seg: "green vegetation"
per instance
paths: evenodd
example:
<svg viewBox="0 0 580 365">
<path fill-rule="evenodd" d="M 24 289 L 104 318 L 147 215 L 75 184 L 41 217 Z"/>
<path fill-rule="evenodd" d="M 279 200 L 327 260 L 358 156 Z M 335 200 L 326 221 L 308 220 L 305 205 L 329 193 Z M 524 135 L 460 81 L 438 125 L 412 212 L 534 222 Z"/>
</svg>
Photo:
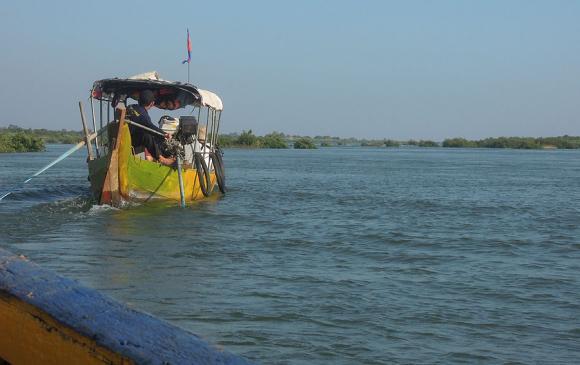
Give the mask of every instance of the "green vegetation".
<svg viewBox="0 0 580 365">
<path fill-rule="evenodd" d="M 533 138 L 529 137 L 510 137 L 488 138 L 480 140 L 468 140 L 464 138 L 454 138 L 446 139 L 441 143 L 430 140 L 416 140 L 398 141 L 390 139 L 378 139 L 374 140 L 325 136 L 308 137 L 304 136 L 286 135 L 282 133 L 274 132 L 263 136 L 255 136 L 250 129 L 239 134 L 221 135 L 219 143 L 223 147 L 270 148 L 287 148 L 291 146 L 298 148 L 335 147 L 339 146 L 350 147 L 372 147 L 376 148 L 409 146 L 430 148 L 428 147 L 495 148 L 531 149 L 551 148 L 566 149 L 580 149 L 580 137 L 569 136 Z"/>
<path fill-rule="evenodd" d="M 73 144 L 79 142 L 83 137 L 82 132 L 63 130 L 58 131 L 43 129 L 24 129 L 14 125 L 0 128 L 0 152 L 32 152 L 45 150 L 44 144 Z"/>
<path fill-rule="evenodd" d="M 223 134 L 218 136 L 218 145 L 225 148 L 235 147 L 239 147 L 240 146 L 237 142 L 238 136 L 237 136 L 233 134 Z"/>
<path fill-rule="evenodd" d="M 580 149 L 580 136 L 571 136 L 566 135 L 558 137 L 542 137 L 537 139 L 538 143 L 542 144 L 542 148 L 549 148 L 554 147 L 560 149 Z"/>
<path fill-rule="evenodd" d="M 0 128 L 0 134 L 19 133 L 23 133 L 27 135 L 37 137 L 41 139 L 44 143 L 49 144 L 75 144 L 82 140 L 84 136 L 82 132 L 78 131 L 71 131 L 64 129 L 58 130 L 36 129 L 24 129 L 14 125 L 9 125 L 8 127 Z"/>
<path fill-rule="evenodd" d="M 292 135 L 277 132 L 273 132 L 262 136 L 256 136 L 250 129 L 239 134 L 233 134 L 219 135 L 219 146 L 226 148 L 265 148 L 280 149 L 292 147 L 299 149 L 310 149 L 320 147 L 372 147 L 377 148 L 409 146 L 422 147 L 477 148 L 545 149 L 551 148 L 564 149 L 580 149 L 580 136 L 542 137 L 538 138 L 526 137 L 507 137 L 489 138 L 478 140 L 468 140 L 464 138 L 452 138 L 446 139 L 441 143 L 429 140 L 418 140 L 398 141 L 390 139 L 367 139 L 343 138 L 328 136 L 318 136 L 312 137 Z M 79 131 L 36 129 L 25 129 L 12 125 L 6 127 L 0 127 L 0 152 L 14 152 L 43 151 L 45 144 L 73 144 L 82 140 L 83 134 Z"/>
<path fill-rule="evenodd" d="M 247 131 L 242 131 L 241 135 L 230 134 L 219 136 L 219 145 L 223 147 L 258 148 L 272 148 L 277 149 L 284 148 L 288 148 L 288 143 L 286 142 L 285 135 L 281 133 L 275 132 L 266 135 L 262 137 L 253 134 L 252 129 Z"/>
<path fill-rule="evenodd" d="M 310 137 L 304 137 L 297 139 L 294 143 L 294 148 L 297 149 L 315 149 L 317 148 L 313 141 Z"/>
<path fill-rule="evenodd" d="M 19 152 L 36 152 L 43 151 L 45 147 L 43 140 L 39 137 L 21 132 L 6 133 L 2 132 L 0 135 L 0 153 Z"/>
<path fill-rule="evenodd" d="M 421 147 L 439 147 L 440 145 L 436 142 L 429 140 L 421 140 L 418 142 L 418 146 Z"/>
<path fill-rule="evenodd" d="M 400 147 L 400 142 L 394 140 L 386 139 L 385 138 L 384 143 L 385 147 Z"/>
<path fill-rule="evenodd" d="M 475 141 L 470 141 L 463 138 L 454 138 L 450 139 L 445 139 L 442 144 L 443 147 L 459 148 L 464 147 L 462 148 L 469 147 L 478 147 Z"/>
<path fill-rule="evenodd" d="M 414 140 L 412 139 L 402 143 L 409 146 L 426 147 L 440 147 L 439 143 L 429 140 Z"/>
<path fill-rule="evenodd" d="M 263 149 L 264 148 L 283 149 L 288 148 L 288 144 L 286 143 L 284 135 L 281 133 L 274 132 L 269 134 L 268 134 L 263 137 L 259 139 L 260 145 Z"/>
<path fill-rule="evenodd" d="M 238 138 L 236 142 L 241 146 L 248 147 L 258 147 L 258 138 L 252 133 L 252 129 L 248 131 L 242 131 L 242 133 Z"/>
<path fill-rule="evenodd" d="M 488 138 L 480 140 L 469 140 L 462 138 L 454 138 L 444 140 L 442 146 L 447 147 L 476 148 L 500 148 L 523 149 L 540 149 L 547 148 L 570 149 L 576 149 L 580 148 L 580 137 L 564 135 L 559 137 L 542 137 L 538 138 L 526 137 L 508 137 Z"/>
<path fill-rule="evenodd" d="M 361 143 L 361 147 L 381 147 L 385 145 L 384 141 L 378 140 L 363 140 Z"/>
<path fill-rule="evenodd" d="M 389 139 L 384 139 L 382 140 L 363 140 L 360 142 L 360 146 L 363 147 L 399 147 L 401 146 L 401 142 Z"/>
</svg>

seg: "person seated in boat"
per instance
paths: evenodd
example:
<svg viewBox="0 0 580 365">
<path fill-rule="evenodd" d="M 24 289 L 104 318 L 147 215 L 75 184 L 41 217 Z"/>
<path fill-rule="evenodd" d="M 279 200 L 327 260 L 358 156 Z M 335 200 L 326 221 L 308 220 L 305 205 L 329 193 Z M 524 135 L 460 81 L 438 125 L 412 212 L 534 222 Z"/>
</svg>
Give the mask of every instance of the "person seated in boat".
<svg viewBox="0 0 580 365">
<path fill-rule="evenodd" d="M 161 95 L 157 104 L 157 107 L 167 110 L 175 110 L 181 108 L 185 106 L 187 102 L 186 94 L 182 92 L 178 92 L 177 94 Z"/>
<path fill-rule="evenodd" d="M 174 110 L 180 108 L 180 104 L 178 100 L 168 99 L 163 99 L 157 104 L 159 108 L 167 110 Z"/>
<path fill-rule="evenodd" d="M 132 145 L 134 148 L 143 147 L 147 149 L 152 159 L 156 160 L 165 165 L 172 165 L 176 160 L 169 156 L 163 148 L 163 138 L 159 135 L 133 125 L 129 126 L 131 135 Z M 126 118 L 133 122 L 163 134 L 167 140 L 170 137 L 163 130 L 152 123 L 148 112 L 155 104 L 155 94 L 150 90 L 144 90 L 140 92 L 138 103 L 127 107 L 127 111 Z"/>
</svg>

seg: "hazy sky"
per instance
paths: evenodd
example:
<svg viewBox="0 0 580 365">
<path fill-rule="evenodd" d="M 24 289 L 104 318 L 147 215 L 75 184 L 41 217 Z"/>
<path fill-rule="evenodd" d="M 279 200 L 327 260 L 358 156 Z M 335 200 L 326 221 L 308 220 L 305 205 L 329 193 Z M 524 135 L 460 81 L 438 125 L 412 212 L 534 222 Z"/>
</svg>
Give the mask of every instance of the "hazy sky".
<svg viewBox="0 0 580 365">
<path fill-rule="evenodd" d="M 580 135 L 580 1 L 534 0 L 330 1 L 154 1 L 4 1 L 0 9 L 0 113 L 0 127 L 11 123 L 26 127 L 81 129 L 77 101 L 86 99 L 94 79 L 124 77 L 155 69 L 166 79 L 186 81 L 188 68 L 180 62 L 186 57 L 185 36 L 187 26 L 192 34 L 193 51 L 191 67 L 192 84 L 218 93 L 224 101 L 223 132 L 237 132 L 248 128 L 259 134 L 277 131 L 293 134 L 405 139 L 415 138 L 440 140 L 456 136 L 479 138 L 504 135 L 517 136 Z"/>
</svg>

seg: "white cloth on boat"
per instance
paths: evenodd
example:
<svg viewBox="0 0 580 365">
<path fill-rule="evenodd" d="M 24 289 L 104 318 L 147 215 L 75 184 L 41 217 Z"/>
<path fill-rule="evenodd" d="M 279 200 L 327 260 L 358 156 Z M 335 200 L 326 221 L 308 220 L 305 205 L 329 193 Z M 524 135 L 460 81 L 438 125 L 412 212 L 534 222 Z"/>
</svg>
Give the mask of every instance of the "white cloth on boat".
<svg viewBox="0 0 580 365">
<path fill-rule="evenodd" d="M 198 88 L 197 90 L 201 97 L 201 98 L 200 102 L 201 106 L 205 106 L 215 109 L 213 110 L 222 111 L 223 109 L 223 105 L 222 101 L 218 95 L 210 91 L 205 90 L 201 89 Z"/>
<path fill-rule="evenodd" d="M 193 143 L 188 144 L 184 146 L 185 154 L 185 161 L 193 166 L 193 159 L 194 153 L 201 153 L 210 171 L 213 170 L 213 165 L 210 157 L 211 147 L 210 143 L 201 142 L 196 139 Z"/>
<path fill-rule="evenodd" d="M 129 77 L 130 80 L 143 80 L 162 81 L 166 81 L 161 79 L 157 71 L 149 71 L 151 72 L 147 72 L 139 74 Z"/>
<path fill-rule="evenodd" d="M 166 133 L 173 135 L 176 131 L 179 125 L 179 120 L 176 118 L 165 116 L 160 119 L 159 123 L 159 127 Z"/>
</svg>

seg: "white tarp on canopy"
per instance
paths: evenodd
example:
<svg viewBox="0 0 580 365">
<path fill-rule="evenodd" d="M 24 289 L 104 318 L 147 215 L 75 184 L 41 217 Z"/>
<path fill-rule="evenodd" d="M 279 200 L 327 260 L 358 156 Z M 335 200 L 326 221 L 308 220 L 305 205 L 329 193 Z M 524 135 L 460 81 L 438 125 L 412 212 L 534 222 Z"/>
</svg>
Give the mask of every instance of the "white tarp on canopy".
<svg viewBox="0 0 580 365">
<path fill-rule="evenodd" d="M 161 81 L 165 81 L 160 78 L 160 77 L 157 71 L 149 71 L 151 72 L 147 72 L 139 74 L 129 77 L 129 79 L 136 80 L 144 80 Z"/>
<path fill-rule="evenodd" d="M 201 97 L 201 105 L 204 106 L 209 107 L 215 109 L 213 110 L 222 111 L 223 109 L 223 105 L 221 100 L 219 96 L 212 92 L 206 90 L 198 89 L 198 91 Z"/>
</svg>

